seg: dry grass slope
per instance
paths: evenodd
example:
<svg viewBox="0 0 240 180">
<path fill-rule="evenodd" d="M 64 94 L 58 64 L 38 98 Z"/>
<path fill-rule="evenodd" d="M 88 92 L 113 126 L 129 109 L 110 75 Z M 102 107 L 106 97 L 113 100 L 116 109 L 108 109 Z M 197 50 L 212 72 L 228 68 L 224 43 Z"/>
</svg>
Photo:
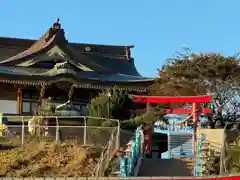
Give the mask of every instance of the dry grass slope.
<svg viewBox="0 0 240 180">
<path fill-rule="evenodd" d="M 91 175 L 92 171 L 96 166 L 99 155 L 101 150 L 93 147 L 81 147 L 77 144 L 71 141 L 67 141 L 59 144 L 55 144 L 51 142 L 38 142 L 29 142 L 23 146 L 14 148 L 9 150 L 6 149 L 7 145 L 5 144 L 0 145 L 0 177 L 38 177 L 49 176 L 66 177 L 87 176 Z"/>
</svg>

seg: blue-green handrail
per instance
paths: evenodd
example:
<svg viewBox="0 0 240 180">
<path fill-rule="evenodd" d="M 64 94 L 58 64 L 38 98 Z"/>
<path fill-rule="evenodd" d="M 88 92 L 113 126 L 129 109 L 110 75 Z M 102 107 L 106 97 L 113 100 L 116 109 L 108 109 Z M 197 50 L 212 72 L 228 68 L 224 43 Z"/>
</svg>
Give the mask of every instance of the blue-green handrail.
<svg viewBox="0 0 240 180">
<path fill-rule="evenodd" d="M 131 141 L 132 141 L 131 150 L 131 151 L 130 155 L 124 155 L 121 159 L 121 164 L 120 169 L 121 173 L 120 176 L 123 177 L 129 177 L 133 176 L 134 171 L 134 167 L 136 166 L 138 158 L 141 156 L 141 151 L 142 153 L 141 146 L 141 139 L 143 138 L 140 129 L 140 127 L 138 127 L 135 132 L 135 134 Z"/>
<path fill-rule="evenodd" d="M 202 151 L 203 143 L 205 139 L 205 135 L 203 134 L 201 134 L 200 137 L 199 144 L 198 142 L 197 148 L 197 152 L 195 165 L 194 172 L 194 176 L 200 176 L 201 160 L 201 155 Z"/>
</svg>

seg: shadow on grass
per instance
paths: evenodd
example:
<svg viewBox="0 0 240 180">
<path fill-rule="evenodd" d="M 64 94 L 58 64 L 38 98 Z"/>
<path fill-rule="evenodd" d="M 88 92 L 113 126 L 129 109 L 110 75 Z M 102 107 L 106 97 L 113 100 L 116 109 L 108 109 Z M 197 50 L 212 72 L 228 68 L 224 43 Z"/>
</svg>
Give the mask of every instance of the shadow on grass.
<svg viewBox="0 0 240 180">
<path fill-rule="evenodd" d="M 11 143 L 12 142 L 7 139 L 3 137 L 0 137 L 0 151 L 7 150 L 11 150 L 19 146 L 16 145 Z"/>
<path fill-rule="evenodd" d="M 7 150 L 11 150 L 18 147 L 19 146 L 7 145 L 1 145 L 0 143 L 0 151 Z"/>
</svg>

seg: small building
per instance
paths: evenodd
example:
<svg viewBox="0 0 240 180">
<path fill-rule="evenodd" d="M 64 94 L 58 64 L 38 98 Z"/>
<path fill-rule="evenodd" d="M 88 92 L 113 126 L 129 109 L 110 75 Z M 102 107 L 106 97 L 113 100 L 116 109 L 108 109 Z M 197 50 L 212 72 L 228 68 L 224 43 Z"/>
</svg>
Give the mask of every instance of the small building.
<svg viewBox="0 0 240 180">
<path fill-rule="evenodd" d="M 87 111 L 87 104 L 90 99 L 95 96 L 104 89 L 108 89 L 116 85 L 132 94 L 144 94 L 153 82 L 153 79 L 141 76 L 138 72 L 134 64 L 134 60 L 131 56 L 131 46 L 98 45 L 94 44 L 76 43 L 69 43 L 65 36 L 64 30 L 58 20 L 48 30 L 39 40 L 33 40 L 3 37 L 0 38 L 0 112 L 7 114 L 17 114 L 28 115 L 33 114 L 39 101 L 45 97 L 51 97 L 54 103 L 59 104 L 63 103 L 71 99 L 74 107 L 85 115 Z"/>
</svg>

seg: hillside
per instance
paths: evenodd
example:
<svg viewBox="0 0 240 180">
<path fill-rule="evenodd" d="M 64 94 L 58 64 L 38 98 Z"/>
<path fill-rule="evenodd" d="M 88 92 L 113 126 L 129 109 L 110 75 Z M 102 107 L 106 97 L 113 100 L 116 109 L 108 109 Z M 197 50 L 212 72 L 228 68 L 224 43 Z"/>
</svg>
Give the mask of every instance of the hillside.
<svg viewBox="0 0 240 180">
<path fill-rule="evenodd" d="M 60 144 L 55 144 L 52 142 L 34 142 L 28 143 L 23 146 L 19 147 L 15 147 L 4 144 L 0 145 L 0 177 L 32 177 L 55 176 L 61 177 L 86 176 L 90 176 L 96 166 L 99 155 L 101 150 L 93 147 L 81 147 L 77 144 L 73 142 L 68 141 Z"/>
</svg>

